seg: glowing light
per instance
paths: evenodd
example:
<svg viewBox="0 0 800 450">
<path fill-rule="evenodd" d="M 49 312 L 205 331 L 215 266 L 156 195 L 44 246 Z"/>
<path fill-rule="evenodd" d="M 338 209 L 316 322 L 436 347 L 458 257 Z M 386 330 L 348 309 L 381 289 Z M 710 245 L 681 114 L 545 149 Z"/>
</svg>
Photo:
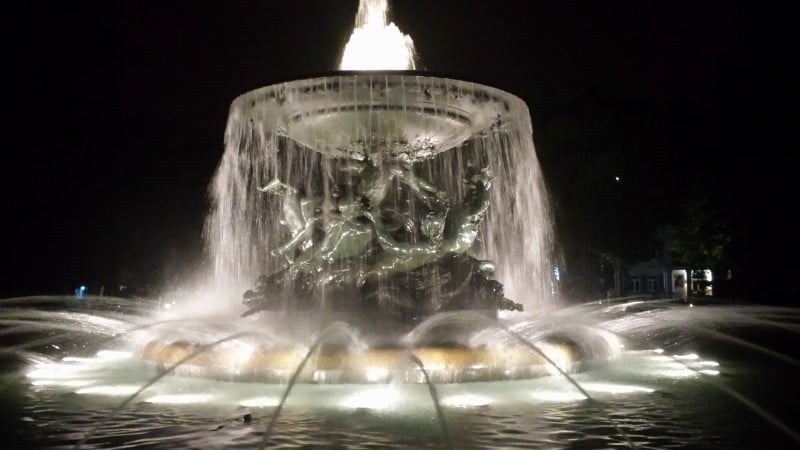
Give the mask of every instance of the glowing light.
<svg viewBox="0 0 800 450">
<path fill-rule="evenodd" d="M 89 358 L 79 357 L 67 356 L 62 358 L 62 362 L 86 363 L 96 362 L 96 358 L 93 357 Z"/>
<path fill-rule="evenodd" d="M 78 394 L 96 394 L 114 396 L 130 395 L 138 391 L 140 387 L 136 385 L 100 385 L 98 386 L 91 386 L 80 389 L 75 392 Z"/>
<path fill-rule="evenodd" d="M 323 383 L 327 381 L 327 371 L 325 370 L 315 370 L 312 375 L 312 378 L 314 382 Z"/>
<path fill-rule="evenodd" d="M 674 362 L 666 364 L 667 367 L 671 369 L 678 370 L 690 369 L 691 371 L 691 365 L 678 362 Z"/>
<path fill-rule="evenodd" d="M 460 408 L 485 406 L 492 403 L 490 398 L 485 396 L 474 394 L 459 394 L 446 397 L 441 401 L 443 405 L 451 407 L 462 407 Z"/>
<path fill-rule="evenodd" d="M 550 345 L 543 343 L 537 344 L 542 351 L 557 367 L 550 364 L 547 365 L 547 369 L 549 373 L 556 375 L 560 373 L 559 368 L 562 371 L 567 371 L 571 362 L 571 356 L 569 352 L 560 347 Z"/>
<path fill-rule="evenodd" d="M 279 405 L 279 399 L 275 397 L 257 397 L 255 398 L 247 399 L 239 402 L 239 405 L 246 407 L 273 407 Z"/>
<path fill-rule="evenodd" d="M 64 357 L 61 362 L 55 363 L 45 363 L 37 364 L 34 368 L 25 375 L 35 381 L 31 384 L 38 385 L 58 385 L 70 387 L 83 387 L 92 382 L 84 379 L 86 373 L 97 369 L 98 366 L 109 361 L 131 358 L 133 353 L 108 350 L 101 350 L 93 357 L 88 358 L 71 356 Z"/>
<path fill-rule="evenodd" d="M 75 388 L 78 387 L 87 386 L 93 382 L 90 380 L 75 380 L 53 379 L 40 379 L 32 382 L 33 385 L 38 386 L 59 386 Z"/>
<path fill-rule="evenodd" d="M 388 377 L 389 373 L 388 368 L 378 367 L 370 367 L 365 370 L 365 376 L 368 382 L 376 382 L 384 380 Z"/>
<path fill-rule="evenodd" d="M 94 357 L 88 357 L 90 358 L 83 357 L 67 356 L 62 358 L 62 362 L 69 363 L 80 363 L 85 365 L 96 364 L 112 361 L 128 359 L 134 355 L 130 352 L 128 352 L 109 350 L 99 350 Z"/>
<path fill-rule="evenodd" d="M 640 386 L 605 383 L 581 383 L 581 386 L 587 391 L 608 393 L 615 394 L 623 394 L 640 392 L 649 393 L 654 392 L 654 389 Z"/>
<path fill-rule="evenodd" d="M 708 360 L 701 360 L 697 354 L 693 353 L 688 354 L 674 355 L 670 357 L 663 355 L 649 357 L 652 360 L 659 361 L 661 367 L 653 371 L 656 375 L 679 378 L 693 377 L 699 374 L 714 375 L 718 375 L 720 371 L 713 369 L 708 369 L 708 367 L 718 367 L 719 363 Z"/>
<path fill-rule="evenodd" d="M 174 394 L 170 395 L 156 395 L 145 400 L 146 402 L 153 403 L 183 404 L 203 403 L 209 401 L 213 396 L 209 394 Z"/>
<path fill-rule="evenodd" d="M 245 343 L 239 343 L 236 347 L 234 351 L 235 356 L 235 360 L 237 364 L 243 364 L 249 361 L 255 349 L 253 346 Z"/>
<path fill-rule="evenodd" d="M 561 392 L 563 391 L 536 391 L 530 394 L 535 399 L 543 401 L 548 401 L 565 402 L 583 400 L 587 399 L 584 395 L 579 392 L 573 391 Z"/>
<path fill-rule="evenodd" d="M 47 364 L 39 366 L 35 369 L 27 373 L 27 378 L 40 379 L 60 379 L 73 378 L 82 371 L 82 368 L 78 367 L 54 364 Z"/>
<path fill-rule="evenodd" d="M 361 0 L 356 18 L 356 25 L 345 48 L 340 65 L 340 70 L 415 70 L 413 42 L 409 35 L 404 35 L 394 23 L 387 23 L 388 0 Z"/>
<path fill-rule="evenodd" d="M 622 307 L 623 311 L 627 309 L 627 307 L 639 304 L 643 304 L 645 302 L 643 301 L 633 301 L 620 305 Z"/>
<path fill-rule="evenodd" d="M 686 368 L 681 369 L 677 369 L 661 370 L 657 372 L 660 375 L 668 377 L 681 378 L 690 377 L 696 375 L 695 372 Z"/>
<path fill-rule="evenodd" d="M 397 404 L 400 398 L 399 394 L 396 389 L 390 386 L 379 388 L 363 390 L 349 396 L 339 403 L 341 407 L 348 408 L 362 408 L 380 410 L 387 409 Z"/>
<path fill-rule="evenodd" d="M 96 357 L 107 361 L 110 360 L 122 360 L 131 358 L 134 354 L 131 352 L 111 350 L 101 350 L 96 353 Z"/>
</svg>

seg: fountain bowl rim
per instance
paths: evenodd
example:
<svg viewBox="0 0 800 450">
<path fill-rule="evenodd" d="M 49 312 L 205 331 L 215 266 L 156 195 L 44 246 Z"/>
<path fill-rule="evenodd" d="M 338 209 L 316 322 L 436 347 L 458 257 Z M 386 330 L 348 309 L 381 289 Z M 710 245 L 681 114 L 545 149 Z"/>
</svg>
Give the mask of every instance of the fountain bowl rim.
<svg viewBox="0 0 800 450">
<path fill-rule="evenodd" d="M 234 97 L 231 103 L 231 107 L 235 104 L 252 93 L 268 87 L 320 78 L 327 78 L 338 76 L 371 75 L 414 76 L 424 77 L 434 79 L 449 80 L 469 83 L 501 92 L 506 95 L 519 101 L 527 107 L 528 102 L 524 100 L 523 96 L 518 93 L 503 87 L 499 87 L 489 82 L 459 75 L 460 74 L 452 74 L 419 70 L 331 70 L 333 71 L 313 72 L 295 77 L 288 78 L 284 77 L 272 80 L 249 89 Z"/>
</svg>

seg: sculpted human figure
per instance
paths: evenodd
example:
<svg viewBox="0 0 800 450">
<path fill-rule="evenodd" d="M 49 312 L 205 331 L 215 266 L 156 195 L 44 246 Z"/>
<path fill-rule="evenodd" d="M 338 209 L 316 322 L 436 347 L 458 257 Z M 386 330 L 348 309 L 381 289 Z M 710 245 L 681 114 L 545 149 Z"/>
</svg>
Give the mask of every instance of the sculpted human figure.
<svg viewBox="0 0 800 450">
<path fill-rule="evenodd" d="M 399 160 L 383 162 L 378 160 L 355 163 L 345 163 L 337 167 L 340 174 L 347 175 L 344 184 L 337 184 L 334 197 L 336 206 L 332 211 L 320 211 L 323 202 L 301 195 L 299 190 L 276 179 L 259 190 L 281 196 L 282 223 L 289 229 L 290 239 L 271 251 L 272 255 L 284 255 L 289 263 L 288 267 L 268 277 L 264 284 L 277 288 L 287 281 L 301 281 L 311 289 L 319 283 L 345 285 L 353 282 L 361 286 L 369 275 L 381 276 L 412 271 L 449 253 L 464 253 L 470 248 L 476 237 L 482 219 L 488 206 L 487 192 L 490 186 L 491 173 L 485 170 L 482 177 L 471 176 L 467 181 L 470 189 L 463 211 L 453 217 L 455 226 L 450 236 L 444 237 L 445 223 L 449 201 L 447 194 L 414 174 L 412 166 Z M 417 227 L 408 213 L 380 207 L 395 180 L 407 186 L 418 199 L 432 210 L 419 224 L 423 242 L 411 243 L 397 240 L 392 234 L 402 226 L 414 231 Z M 268 305 L 271 288 L 267 287 L 248 293 L 248 302 L 255 306 Z M 384 250 L 376 261 L 370 257 L 378 249 Z M 363 263 L 369 264 L 365 269 Z"/>
<path fill-rule="evenodd" d="M 431 212 L 422 219 L 420 229 L 426 241 L 414 243 L 398 241 L 391 236 L 372 212 L 365 212 L 364 216 L 373 222 L 378 243 L 384 251 L 383 255 L 370 269 L 365 275 L 382 277 L 396 273 L 412 271 L 449 253 L 461 254 L 470 249 L 476 238 L 482 221 L 489 206 L 489 191 L 493 175 L 487 167 L 480 171 L 470 170 L 467 175 L 468 192 L 463 206 L 458 214 L 451 217 L 455 224 L 449 236 L 444 236 L 445 224 L 445 216 L 438 212 Z"/>
<path fill-rule="evenodd" d="M 337 262 L 367 254 L 371 249 L 373 232 L 370 224 L 360 219 L 365 209 L 362 199 L 349 196 L 339 198 L 337 208 L 325 217 L 324 222 L 320 216 L 308 216 L 304 225 L 290 241 L 272 252 L 275 254 L 284 249 L 292 248 L 304 239 L 311 239 L 310 234 L 317 222 L 321 225 L 324 236 L 318 244 L 311 246 L 291 261 L 289 266 L 269 276 L 260 276 L 256 283 L 256 289 L 245 292 L 243 302 L 249 309 L 244 315 L 248 315 L 262 309 L 267 309 L 279 303 L 284 297 L 287 282 L 296 282 L 302 279 L 302 283 L 312 290 L 321 282 L 331 282 L 324 270 Z M 296 197 L 291 194 L 286 197 L 293 203 Z M 302 206 L 302 201 L 294 204 Z M 289 209 L 292 218 L 293 210 Z"/>
<path fill-rule="evenodd" d="M 281 222 L 289 229 L 291 237 L 288 241 L 271 251 L 272 256 L 284 255 L 291 264 L 294 259 L 295 249 L 303 252 L 309 249 L 313 244 L 312 237 L 313 226 L 318 219 L 316 215 L 317 206 L 314 200 L 305 196 L 301 197 L 298 190 L 275 178 L 265 186 L 258 191 L 270 193 L 282 196 L 282 217 Z"/>
<path fill-rule="evenodd" d="M 299 301 L 308 307 L 318 289 L 323 286 L 341 289 L 359 288 L 366 301 L 376 301 L 381 308 L 413 315 L 421 311 L 469 307 L 481 308 L 522 309 L 520 305 L 502 297 L 502 285 L 490 278 L 494 268 L 490 261 L 480 261 L 465 255 L 474 243 L 489 205 L 489 192 L 493 176 L 488 167 L 481 170 L 470 167 L 465 178 L 467 192 L 464 202 L 449 216 L 446 208 L 433 209 L 419 221 L 419 230 L 423 238 L 419 243 L 397 239 L 397 217 L 390 217 L 390 211 L 377 209 L 358 189 L 352 189 L 355 185 L 379 187 L 384 185 L 376 178 L 355 178 L 353 183 L 337 187 L 336 191 L 349 192 L 345 196 L 334 195 L 336 206 L 333 211 L 321 212 L 313 200 L 300 196 L 297 190 L 275 180 L 261 190 L 283 195 L 283 221 L 293 234 L 290 240 L 272 252 L 287 256 L 290 263 L 288 267 L 269 276 L 260 277 L 255 290 L 246 292 L 243 300 L 249 309 L 245 316 L 261 310 Z M 431 283 L 418 281 L 422 273 L 416 270 L 432 263 L 432 271 L 448 275 L 432 275 Z M 379 201 L 381 196 L 370 190 L 373 201 Z M 408 274 L 411 278 L 391 278 L 396 274 Z M 425 192 L 436 192 L 430 185 L 426 185 Z M 444 290 L 437 286 L 440 281 L 446 282 Z M 322 238 L 311 236 L 322 230 Z M 388 282 L 383 288 L 380 279 Z M 366 283 L 371 279 L 379 284 Z M 423 303 L 414 303 L 424 298 Z"/>
<path fill-rule="evenodd" d="M 354 186 L 356 195 L 365 199 L 369 207 L 377 209 L 385 198 L 394 180 L 398 180 L 410 188 L 415 195 L 431 209 L 446 210 L 448 202 L 447 193 L 438 189 L 427 181 L 416 176 L 409 164 L 397 159 L 386 161 L 384 157 L 378 155 L 370 160 L 354 162 L 341 166 L 340 170 L 355 172 L 358 178 Z M 320 205 L 311 198 L 301 196 L 296 188 L 275 179 L 258 190 L 282 196 L 282 222 L 290 231 L 290 239 L 270 252 L 274 256 L 283 255 L 291 265 L 295 263 L 295 253 L 303 253 L 311 249 L 313 242 L 312 238 L 314 229 L 322 220 L 319 213 Z M 339 222 L 340 216 L 333 215 L 332 222 L 323 225 L 326 237 L 322 244 L 325 248 L 317 249 L 316 256 L 325 259 L 335 258 L 332 254 L 342 253 L 335 249 L 350 238 L 343 238 L 353 233 L 341 231 L 349 221 Z M 386 210 L 381 212 L 384 216 L 392 218 L 397 226 L 409 226 L 410 219 L 397 211 Z M 349 212 L 354 212 L 355 204 L 345 207 Z M 307 257 L 302 261 L 307 263 L 311 260 Z M 363 209 L 364 205 L 357 205 Z"/>
<path fill-rule="evenodd" d="M 379 154 L 372 158 L 359 162 L 356 168 L 360 176 L 360 180 L 357 186 L 358 193 L 366 199 L 371 207 L 378 208 L 386 197 L 390 187 L 395 180 L 409 187 L 416 196 L 431 209 L 445 209 L 448 202 L 447 193 L 414 174 L 411 164 L 396 158 L 388 160 Z"/>
<path fill-rule="evenodd" d="M 301 271 L 310 272 L 318 271 L 322 266 L 346 259 L 362 256 L 368 252 L 373 237 L 372 226 L 359 220 L 365 210 L 364 205 L 360 199 L 352 197 L 346 197 L 339 200 L 337 211 L 323 222 L 324 237 L 320 243 L 309 251 L 302 254 L 296 259 L 291 270 L 293 274 Z"/>
</svg>

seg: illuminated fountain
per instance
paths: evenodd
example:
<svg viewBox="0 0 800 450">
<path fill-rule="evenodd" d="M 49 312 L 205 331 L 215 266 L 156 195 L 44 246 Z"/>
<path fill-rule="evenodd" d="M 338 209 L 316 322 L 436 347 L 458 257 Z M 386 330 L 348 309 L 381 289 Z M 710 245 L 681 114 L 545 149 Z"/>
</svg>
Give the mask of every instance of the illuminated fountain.
<svg viewBox="0 0 800 450">
<path fill-rule="evenodd" d="M 21 447 L 40 446 L 249 448 L 271 444 L 292 447 L 604 448 L 618 446 L 633 448 L 749 448 L 770 440 L 778 447 L 800 442 L 800 435 L 780 417 L 793 417 L 797 359 L 754 339 L 753 330 L 769 331 L 768 339 L 792 343 L 800 331 L 800 315 L 793 309 L 723 304 L 694 305 L 670 300 L 614 299 L 569 306 L 551 301 L 552 239 L 546 195 L 533 145 L 528 107 L 516 96 L 488 86 L 415 72 L 412 41 L 386 20 L 386 1 L 361 1 L 354 32 L 337 73 L 263 87 L 234 99 L 226 132 L 226 149 L 212 185 L 214 205 L 206 229 L 213 269 L 210 288 L 199 289 L 190 300 L 150 302 L 102 297 L 36 297 L 0 300 L 0 362 L 4 363 L 3 403 L 19 409 L 6 429 L 20 430 Z M 374 44 L 382 56 L 399 55 L 368 67 L 359 61 Z"/>
<path fill-rule="evenodd" d="M 484 329 L 502 327 L 496 320 L 500 311 L 517 311 L 549 303 L 552 286 L 552 240 L 547 198 L 535 153 L 528 107 L 520 98 L 489 86 L 414 72 L 413 42 L 386 19 L 386 1 L 364 1 L 360 5 L 353 34 L 345 49 L 341 65 L 342 70 L 329 75 L 276 84 L 249 92 L 233 100 L 226 131 L 226 149 L 212 185 L 213 209 L 206 226 L 216 281 L 228 292 L 244 292 L 245 316 L 259 314 L 270 330 L 290 343 L 312 344 L 307 338 L 337 318 L 353 327 L 360 339 L 351 339 L 323 359 L 318 357 L 301 379 L 355 381 L 395 379 L 423 381 L 418 369 L 408 361 L 407 349 L 413 347 L 417 355 L 435 380 L 462 381 L 527 377 L 550 373 L 553 358 L 569 363 L 591 356 L 563 334 L 534 344 L 523 339 L 513 345 L 488 340 Z M 282 380 L 306 354 L 271 342 L 257 342 L 241 376 L 258 381 Z M 182 335 L 173 342 L 157 339 L 144 348 L 145 359 L 172 365 L 193 352 L 195 346 Z M 179 373 L 224 376 L 230 366 L 228 345 L 175 368 Z M 412 369 L 395 372 L 392 368 L 408 366 Z M 386 376 L 374 378 L 376 367 Z"/>
</svg>

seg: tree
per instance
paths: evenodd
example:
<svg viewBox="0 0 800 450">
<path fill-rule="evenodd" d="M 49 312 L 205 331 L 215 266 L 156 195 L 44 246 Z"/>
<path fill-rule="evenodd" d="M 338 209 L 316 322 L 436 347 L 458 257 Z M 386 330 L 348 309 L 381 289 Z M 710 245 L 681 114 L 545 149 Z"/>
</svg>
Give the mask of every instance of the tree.
<svg viewBox="0 0 800 450">
<path fill-rule="evenodd" d="M 724 203 L 719 197 L 699 188 L 695 188 L 682 208 L 681 213 L 671 227 L 672 239 L 671 249 L 677 258 L 677 260 L 693 270 L 711 269 L 718 274 L 728 270 L 731 264 L 731 249 L 732 237 L 728 218 L 724 211 Z"/>
</svg>

